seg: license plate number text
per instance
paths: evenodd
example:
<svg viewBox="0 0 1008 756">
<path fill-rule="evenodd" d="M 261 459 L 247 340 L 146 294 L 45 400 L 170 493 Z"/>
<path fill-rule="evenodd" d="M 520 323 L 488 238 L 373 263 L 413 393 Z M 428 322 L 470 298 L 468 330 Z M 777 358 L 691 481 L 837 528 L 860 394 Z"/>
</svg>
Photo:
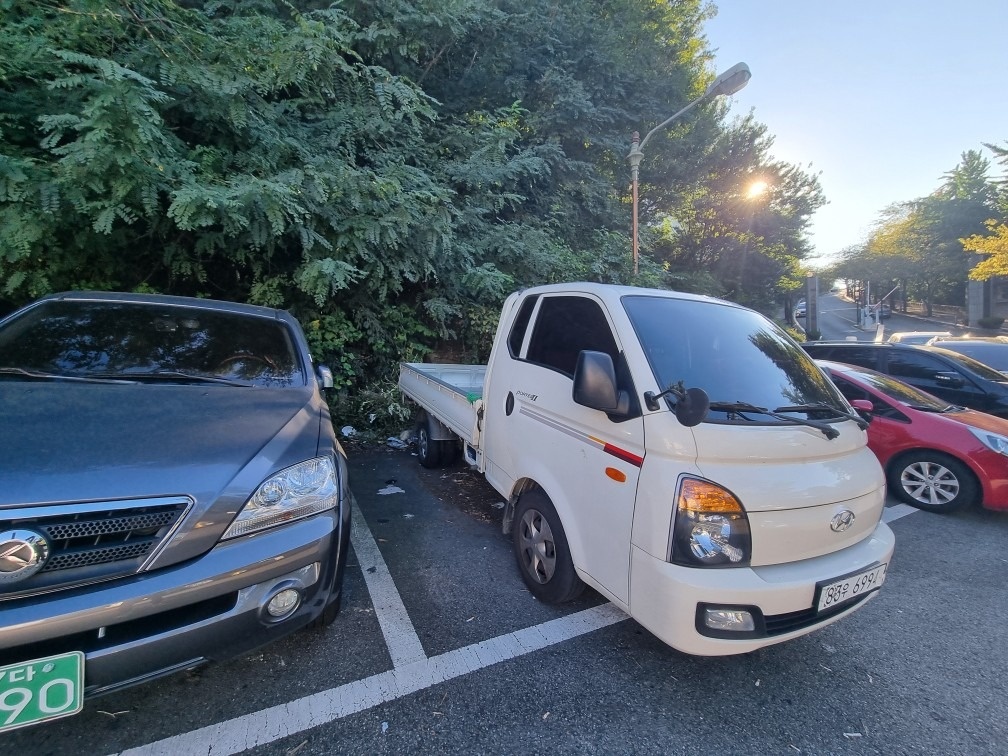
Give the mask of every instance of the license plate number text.
<svg viewBox="0 0 1008 756">
<path fill-rule="evenodd" d="M 84 655 L 80 652 L 71 653 L 0 667 L 0 732 L 15 729 L 46 720 L 53 719 L 78 713 L 82 709 L 83 701 L 82 691 L 83 687 Z"/>
<path fill-rule="evenodd" d="M 854 599 L 880 587 L 884 581 L 886 572 L 886 564 L 874 566 L 861 572 L 826 583 L 819 583 L 817 592 L 818 598 L 817 611 L 821 611 Z"/>
</svg>

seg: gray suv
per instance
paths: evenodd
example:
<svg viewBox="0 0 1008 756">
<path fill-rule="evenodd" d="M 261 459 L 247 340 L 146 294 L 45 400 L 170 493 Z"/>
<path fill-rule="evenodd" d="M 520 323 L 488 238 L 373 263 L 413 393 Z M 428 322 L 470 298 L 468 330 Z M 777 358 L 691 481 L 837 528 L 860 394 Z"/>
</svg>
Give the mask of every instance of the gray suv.
<svg viewBox="0 0 1008 756">
<path fill-rule="evenodd" d="M 348 486 L 346 457 L 336 439 L 322 389 L 333 382 L 328 370 L 313 365 L 302 329 L 289 313 L 266 308 L 189 298 L 102 293 L 69 293 L 45 297 L 0 321 L 0 696 L 0 731 L 79 712 L 84 698 L 242 654 L 303 627 L 331 623 L 339 610 L 353 497 Z"/>
<path fill-rule="evenodd" d="M 858 342 L 854 341 L 832 342 L 813 341 L 802 343 L 803 348 L 816 360 L 828 360 L 865 367 L 891 376 L 953 404 L 1008 418 L 1008 377 L 984 364 L 962 354 L 935 346 L 919 346 L 895 343 Z"/>
</svg>

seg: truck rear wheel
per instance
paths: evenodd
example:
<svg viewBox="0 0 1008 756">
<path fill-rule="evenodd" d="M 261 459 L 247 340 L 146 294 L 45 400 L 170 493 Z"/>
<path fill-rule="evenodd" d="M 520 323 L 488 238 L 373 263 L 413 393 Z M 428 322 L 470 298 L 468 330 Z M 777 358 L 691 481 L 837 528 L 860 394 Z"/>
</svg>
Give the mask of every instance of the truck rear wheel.
<svg viewBox="0 0 1008 756">
<path fill-rule="evenodd" d="M 416 431 L 418 457 L 421 465 L 427 468 L 436 468 L 452 464 L 458 457 L 459 446 L 454 438 L 437 440 L 433 437 L 437 421 L 432 418 L 429 414 L 425 413 L 423 417 L 419 422 Z"/>
<path fill-rule="evenodd" d="M 512 538 L 516 559 L 523 579 L 530 592 L 541 601 L 556 604 L 571 601 L 583 592 L 585 585 L 578 576 L 574 567 L 563 527 L 552 503 L 542 491 L 530 490 L 521 494 L 516 506 Z"/>
<path fill-rule="evenodd" d="M 433 439 L 431 434 L 433 422 L 429 415 L 425 413 L 419 422 L 416 431 L 418 460 L 424 468 L 437 468 L 442 464 L 443 448 L 442 442 Z"/>
</svg>

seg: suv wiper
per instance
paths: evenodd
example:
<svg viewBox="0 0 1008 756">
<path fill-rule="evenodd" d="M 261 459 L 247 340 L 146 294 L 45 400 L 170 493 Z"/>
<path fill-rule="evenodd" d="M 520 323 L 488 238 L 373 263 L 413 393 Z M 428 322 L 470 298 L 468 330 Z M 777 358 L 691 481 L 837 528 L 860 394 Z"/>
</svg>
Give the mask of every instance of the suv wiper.
<svg viewBox="0 0 1008 756">
<path fill-rule="evenodd" d="M 80 376 L 32 370 L 16 367 L 0 367 L 0 376 L 15 376 L 44 381 L 63 381 L 93 383 L 133 383 L 133 381 L 120 375 L 112 376 L 95 375 L 87 376 Z"/>
<path fill-rule="evenodd" d="M 868 429 L 869 422 L 862 417 L 854 413 L 848 413 L 838 408 L 822 403 L 812 403 L 814 404 L 791 405 L 779 407 L 773 411 L 782 413 L 799 412 L 811 412 L 818 411 L 831 412 L 835 416 L 839 416 L 853 421 L 863 430 Z"/>
<path fill-rule="evenodd" d="M 732 412 L 740 414 L 746 413 L 763 414 L 790 424 L 801 425 L 814 428 L 820 431 L 828 440 L 832 440 L 839 436 L 839 431 L 827 423 L 806 419 L 790 417 L 778 411 L 760 407 L 744 402 L 711 402 L 710 409 L 718 411 Z M 786 406 L 782 411 L 799 411 Z"/>
<path fill-rule="evenodd" d="M 251 387 L 252 383 L 214 376 L 169 370 L 160 370 L 151 372 L 119 374 L 125 379 L 136 382 L 177 382 L 200 383 L 210 383 L 241 387 Z"/>
</svg>

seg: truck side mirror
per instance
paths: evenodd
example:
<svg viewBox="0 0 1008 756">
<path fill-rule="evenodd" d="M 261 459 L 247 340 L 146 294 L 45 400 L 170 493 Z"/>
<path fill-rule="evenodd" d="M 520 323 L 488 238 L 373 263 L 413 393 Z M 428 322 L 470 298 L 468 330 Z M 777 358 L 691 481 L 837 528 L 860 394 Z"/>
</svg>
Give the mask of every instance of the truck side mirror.
<svg viewBox="0 0 1008 756">
<path fill-rule="evenodd" d="M 573 381 L 572 398 L 575 403 L 610 414 L 619 415 L 628 415 L 630 404 L 629 393 L 618 389 L 614 365 L 611 356 L 602 352 L 584 350 L 579 353 Z"/>
</svg>

